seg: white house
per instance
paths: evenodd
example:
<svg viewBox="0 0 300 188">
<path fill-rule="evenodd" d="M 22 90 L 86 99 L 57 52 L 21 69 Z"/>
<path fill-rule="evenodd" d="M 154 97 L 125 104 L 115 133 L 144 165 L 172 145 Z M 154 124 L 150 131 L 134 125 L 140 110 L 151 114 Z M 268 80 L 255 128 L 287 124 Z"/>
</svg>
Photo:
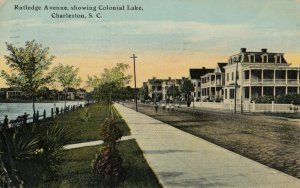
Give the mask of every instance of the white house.
<svg viewBox="0 0 300 188">
<path fill-rule="evenodd" d="M 299 89 L 300 85 L 299 78 L 299 68 L 290 66 L 285 59 L 283 53 L 272 53 L 267 51 L 267 49 L 263 49 L 259 52 L 250 52 L 246 51 L 246 48 L 241 48 L 240 53 L 230 56 L 228 61 L 228 65 L 224 67 L 225 71 L 225 84 L 223 89 L 224 91 L 224 102 L 232 102 L 236 93 L 237 102 L 244 101 L 250 101 L 255 98 L 266 95 L 272 96 L 276 96 L 284 94 L 297 93 L 299 94 Z"/>
</svg>

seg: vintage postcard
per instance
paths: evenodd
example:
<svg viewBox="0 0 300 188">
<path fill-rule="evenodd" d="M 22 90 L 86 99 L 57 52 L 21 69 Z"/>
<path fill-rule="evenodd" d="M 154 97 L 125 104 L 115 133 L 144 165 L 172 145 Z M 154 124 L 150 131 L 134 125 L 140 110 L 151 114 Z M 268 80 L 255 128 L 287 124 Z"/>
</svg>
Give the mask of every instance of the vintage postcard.
<svg viewBox="0 0 300 188">
<path fill-rule="evenodd" d="M 87 1 L 67 0 L 0 0 L 0 187 L 194 187 L 300 187 L 300 0 L 295 0 L 91 0 Z"/>
</svg>

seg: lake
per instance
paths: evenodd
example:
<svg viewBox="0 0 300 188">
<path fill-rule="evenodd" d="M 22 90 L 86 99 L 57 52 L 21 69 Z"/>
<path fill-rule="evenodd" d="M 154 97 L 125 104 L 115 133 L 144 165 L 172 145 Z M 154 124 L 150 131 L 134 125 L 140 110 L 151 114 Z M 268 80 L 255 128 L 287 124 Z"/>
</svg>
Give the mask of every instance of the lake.
<svg viewBox="0 0 300 188">
<path fill-rule="evenodd" d="M 8 115 L 8 118 L 9 120 L 18 118 L 16 117 L 25 113 L 30 114 L 29 117 L 32 117 L 33 114 L 32 103 L 0 103 L 0 122 L 3 122 L 5 115 Z M 40 115 L 42 115 L 45 108 L 46 112 L 46 116 L 49 117 L 51 116 L 51 108 L 54 108 L 54 103 L 35 103 L 35 107 L 37 111 L 38 110 Z M 70 105 L 78 105 L 83 104 L 84 106 L 85 102 L 83 101 L 67 101 L 67 106 Z M 57 106 L 60 110 L 62 106 L 63 108 L 64 106 L 64 102 L 56 102 L 56 108 Z"/>
</svg>

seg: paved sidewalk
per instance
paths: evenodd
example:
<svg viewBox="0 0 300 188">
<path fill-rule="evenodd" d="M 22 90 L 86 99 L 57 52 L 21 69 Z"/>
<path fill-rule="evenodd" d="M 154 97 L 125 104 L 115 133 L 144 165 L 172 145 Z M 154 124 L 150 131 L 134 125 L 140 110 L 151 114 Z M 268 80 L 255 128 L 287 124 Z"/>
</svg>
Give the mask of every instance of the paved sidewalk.
<svg viewBox="0 0 300 188">
<path fill-rule="evenodd" d="M 114 105 L 126 122 L 131 130 L 132 135 L 136 140 L 139 146 L 144 153 L 145 158 L 157 176 L 160 183 L 165 187 L 265 187 L 281 187 L 287 187 L 289 188 L 300 187 L 300 180 L 251 160 L 227 150 L 192 135 L 184 132 L 150 117 L 130 109 L 119 104 Z"/>
<path fill-rule="evenodd" d="M 101 140 L 96 140 L 98 141 L 93 141 L 80 143 L 65 145 L 63 148 L 66 150 L 79 148 L 84 147 L 91 146 L 100 145 L 104 142 Z M 126 140 L 133 139 L 133 137 L 131 136 L 125 136 L 121 138 L 121 141 Z"/>
</svg>

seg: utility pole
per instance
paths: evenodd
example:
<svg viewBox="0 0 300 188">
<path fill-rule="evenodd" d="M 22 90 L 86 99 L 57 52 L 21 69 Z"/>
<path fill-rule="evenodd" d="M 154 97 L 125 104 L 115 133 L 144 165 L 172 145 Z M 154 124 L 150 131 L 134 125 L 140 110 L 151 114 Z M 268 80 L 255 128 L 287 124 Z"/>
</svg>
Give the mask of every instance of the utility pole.
<svg viewBox="0 0 300 188">
<path fill-rule="evenodd" d="M 136 57 L 134 53 L 132 57 L 129 57 L 133 59 L 134 67 L 134 79 L 135 93 L 135 99 L 136 111 L 138 111 L 137 102 L 137 98 L 136 83 L 136 71 L 135 64 L 135 60 L 137 57 L 137 55 Z"/>
</svg>

